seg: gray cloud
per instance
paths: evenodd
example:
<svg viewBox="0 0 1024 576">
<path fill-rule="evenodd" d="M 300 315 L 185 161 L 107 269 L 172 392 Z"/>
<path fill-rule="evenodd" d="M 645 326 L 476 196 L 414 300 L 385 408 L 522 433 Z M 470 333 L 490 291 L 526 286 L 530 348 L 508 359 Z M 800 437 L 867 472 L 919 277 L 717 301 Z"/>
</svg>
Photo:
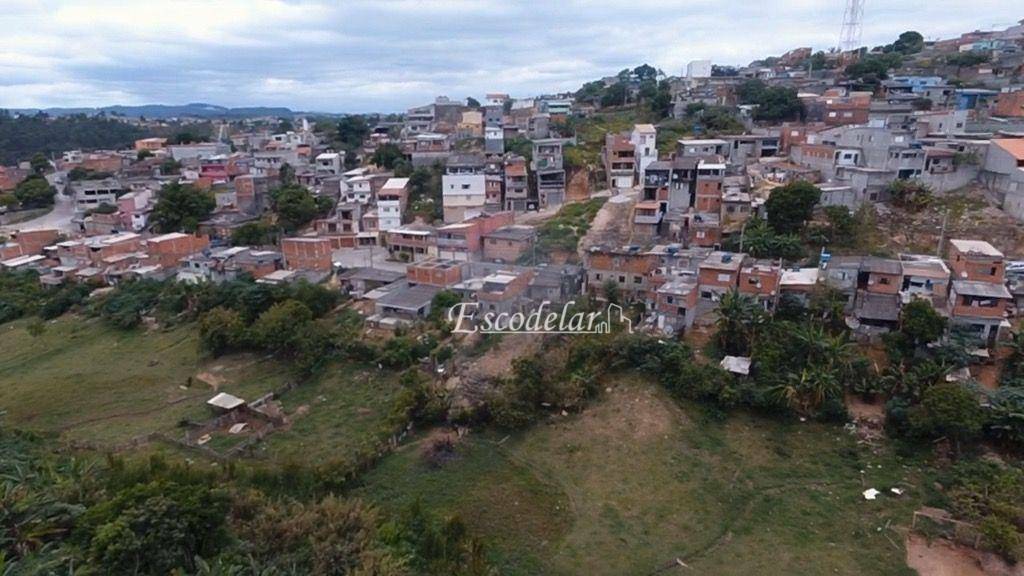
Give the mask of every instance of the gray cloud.
<svg viewBox="0 0 1024 576">
<path fill-rule="evenodd" d="M 79 2 L 5 0 L 0 26 L 0 107 L 18 107 L 203 102 L 227 105 L 282 105 L 300 109 L 334 111 L 397 111 L 444 94 L 459 98 L 497 90 L 523 96 L 548 91 L 576 89 L 582 82 L 646 62 L 675 75 L 691 59 L 709 58 L 717 63 L 740 64 L 802 45 L 826 50 L 838 37 L 843 3 L 839 0 L 777 0 L 727 3 L 702 0 L 565 1 L 429 0 L 346 0 L 340 3 L 269 0 L 155 0 L 127 3 L 110 0 Z M 1009 25 L 1021 15 L 1009 13 L 1006 0 L 895 0 L 885 3 L 867 0 L 864 45 L 886 44 L 903 30 L 916 29 L 929 38 L 947 37 L 969 30 Z"/>
</svg>

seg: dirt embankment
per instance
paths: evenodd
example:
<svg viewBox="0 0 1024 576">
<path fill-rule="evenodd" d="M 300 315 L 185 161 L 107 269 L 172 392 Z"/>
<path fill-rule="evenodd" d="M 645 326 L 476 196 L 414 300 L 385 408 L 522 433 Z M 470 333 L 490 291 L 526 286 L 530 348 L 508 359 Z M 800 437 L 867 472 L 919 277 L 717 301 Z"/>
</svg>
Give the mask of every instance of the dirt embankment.
<svg viewBox="0 0 1024 576">
<path fill-rule="evenodd" d="M 590 247 L 603 244 L 616 245 L 628 244 L 632 230 L 632 213 L 636 200 L 635 194 L 623 194 L 610 197 L 600 209 L 591 224 L 589 231 L 579 242 L 579 251 L 581 256 Z"/>
<path fill-rule="evenodd" d="M 912 533 L 906 539 L 907 565 L 921 576 L 1024 576 L 1024 563 L 1012 567 L 993 554 L 954 544 L 946 540 L 940 539 L 929 541 L 925 537 Z"/>
</svg>

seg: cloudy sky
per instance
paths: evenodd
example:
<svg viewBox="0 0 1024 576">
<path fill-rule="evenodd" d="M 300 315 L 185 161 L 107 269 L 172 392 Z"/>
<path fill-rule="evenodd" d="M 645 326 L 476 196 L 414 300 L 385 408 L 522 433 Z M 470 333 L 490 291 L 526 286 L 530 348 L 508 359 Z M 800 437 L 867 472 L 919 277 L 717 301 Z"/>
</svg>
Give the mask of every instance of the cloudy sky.
<svg viewBox="0 0 1024 576">
<path fill-rule="evenodd" d="M 444 94 L 456 99 L 497 91 L 519 96 L 576 88 L 582 83 L 645 62 L 677 75 L 689 60 L 707 58 L 722 64 L 742 64 L 801 45 L 822 49 L 837 44 L 844 0 L 626 0 L 606 1 L 540 0 L 339 0 L 332 2 L 264 0 L 148 0 L 92 1 L 0 0 L 0 108 L 204 102 L 228 106 L 269 105 L 330 112 L 398 111 Z M 915 28 L 927 38 L 949 37 L 968 30 L 1005 27 L 1024 16 L 1024 10 L 1011 10 L 1017 0 L 866 0 L 863 41 L 866 46 L 890 42 L 902 31 Z"/>
</svg>

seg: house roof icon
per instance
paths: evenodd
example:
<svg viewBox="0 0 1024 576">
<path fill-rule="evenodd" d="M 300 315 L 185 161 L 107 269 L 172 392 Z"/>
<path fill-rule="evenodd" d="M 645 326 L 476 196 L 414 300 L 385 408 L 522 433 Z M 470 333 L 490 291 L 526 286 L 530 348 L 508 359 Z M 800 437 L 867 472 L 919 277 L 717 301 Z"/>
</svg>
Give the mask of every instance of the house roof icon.
<svg viewBox="0 0 1024 576">
<path fill-rule="evenodd" d="M 622 307 L 616 304 L 612 303 L 607 306 L 606 317 L 606 322 L 603 322 L 598 328 L 599 333 L 609 333 L 613 322 L 617 322 L 625 325 L 628 333 L 633 333 L 633 328 L 632 321 L 625 315 Z M 600 330 L 603 326 L 604 331 Z"/>
</svg>

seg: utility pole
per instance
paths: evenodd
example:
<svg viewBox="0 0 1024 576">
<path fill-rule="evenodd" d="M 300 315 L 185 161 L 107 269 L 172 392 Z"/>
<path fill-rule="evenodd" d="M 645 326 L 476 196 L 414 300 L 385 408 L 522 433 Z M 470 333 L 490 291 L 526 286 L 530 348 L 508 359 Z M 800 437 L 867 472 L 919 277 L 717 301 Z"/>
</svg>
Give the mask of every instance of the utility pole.
<svg viewBox="0 0 1024 576">
<path fill-rule="evenodd" d="M 948 206 L 944 212 L 943 220 L 940 232 L 940 236 L 938 242 L 937 248 L 937 252 L 936 256 L 942 258 L 943 246 L 947 229 L 949 214 L 949 210 Z"/>
</svg>

